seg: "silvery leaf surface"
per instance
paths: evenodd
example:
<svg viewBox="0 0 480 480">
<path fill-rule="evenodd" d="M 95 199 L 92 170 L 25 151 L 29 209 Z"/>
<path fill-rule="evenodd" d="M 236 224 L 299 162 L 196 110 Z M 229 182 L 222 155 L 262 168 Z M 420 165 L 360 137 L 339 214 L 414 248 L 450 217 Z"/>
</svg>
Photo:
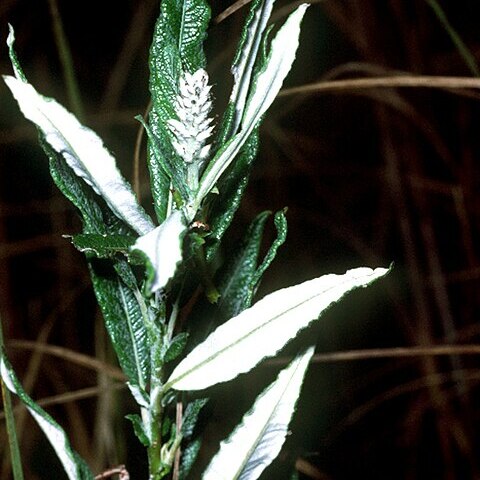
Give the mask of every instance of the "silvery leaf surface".
<svg viewBox="0 0 480 480">
<path fill-rule="evenodd" d="M 148 259 L 151 267 L 150 282 L 150 288 L 153 293 L 165 287 L 168 282 L 174 275 L 177 265 L 182 259 L 182 239 L 186 229 L 182 211 L 175 211 L 158 227 L 147 234 L 138 238 L 132 249 L 141 251 Z"/>
<path fill-rule="evenodd" d="M 296 55 L 299 41 L 301 22 L 309 4 L 302 4 L 290 15 L 275 37 L 272 41 L 268 60 L 265 69 L 257 76 L 254 86 L 252 94 L 249 96 L 241 127 L 243 129 L 253 129 L 260 117 L 264 114 L 275 99 L 283 84 L 284 79 L 290 70 Z"/>
<path fill-rule="evenodd" d="M 302 3 L 289 17 L 285 23 L 280 29 L 272 41 L 268 60 L 264 69 L 258 76 L 255 83 L 252 87 L 253 91 L 248 99 L 246 107 L 241 124 L 240 130 L 218 153 L 210 163 L 201 179 L 199 188 L 192 211 L 196 211 L 204 197 L 209 193 L 223 173 L 233 161 L 261 118 L 272 104 L 281 87 L 286 76 L 290 70 L 296 55 L 301 22 L 308 5 Z"/>
<path fill-rule="evenodd" d="M 243 417 L 242 421 L 227 439 L 221 443 L 219 451 L 212 460 L 203 475 L 203 480 L 254 480 L 258 478 L 266 467 L 277 457 L 285 440 L 289 424 L 293 414 L 307 367 L 315 349 L 311 346 L 307 351 L 293 360 L 285 369 L 281 371 L 277 378 L 256 400 L 251 410 Z"/>
<path fill-rule="evenodd" d="M 69 480 L 95 480 L 93 475 L 85 463 L 72 448 L 65 432 L 48 414 L 27 395 L 16 376 L 11 366 L 2 353 L 0 360 L 0 374 L 8 390 L 18 396 L 41 429 L 43 431 L 58 457 L 66 473 Z"/>
<path fill-rule="evenodd" d="M 268 295 L 249 308 L 219 327 L 185 357 L 174 370 L 164 388 L 173 388 L 177 390 L 201 390 L 218 383 L 230 380 L 250 370 L 266 357 L 271 357 L 277 352 L 302 329 L 306 327 L 331 305 L 339 300 L 350 290 L 367 285 L 386 274 L 388 270 L 384 268 L 355 268 L 342 275 L 330 274 L 290 287 L 282 289 Z"/>
<path fill-rule="evenodd" d="M 233 132 L 236 132 L 242 118 L 248 92 L 250 87 L 251 79 L 258 52 L 265 29 L 272 10 L 273 6 L 275 0 L 256 0 L 252 4 L 238 47 L 236 56 L 232 65 L 232 72 L 234 79 L 230 102 L 235 105 L 235 117 L 234 121 Z"/>
<path fill-rule="evenodd" d="M 17 101 L 24 116 L 37 126 L 53 149 L 62 155 L 67 163 L 79 177 L 83 178 L 97 193 L 103 197 L 113 212 L 140 235 L 146 234 L 154 228 L 152 221 L 137 202 L 129 184 L 125 180 L 117 168 L 115 159 L 105 147 L 101 139 L 91 130 L 80 123 L 75 116 L 54 100 L 39 94 L 32 85 L 28 83 L 11 76 L 4 76 L 4 80 Z"/>
</svg>

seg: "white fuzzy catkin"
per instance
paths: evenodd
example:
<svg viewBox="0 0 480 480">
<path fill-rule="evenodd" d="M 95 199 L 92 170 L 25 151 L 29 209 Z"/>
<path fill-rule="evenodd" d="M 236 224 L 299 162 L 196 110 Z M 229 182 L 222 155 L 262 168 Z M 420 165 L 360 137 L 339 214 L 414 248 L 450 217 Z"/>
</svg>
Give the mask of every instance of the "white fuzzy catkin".
<svg viewBox="0 0 480 480">
<path fill-rule="evenodd" d="M 211 145 L 206 144 L 207 139 L 211 136 L 214 126 L 211 126 L 213 119 L 209 117 L 212 106 L 210 91 L 211 87 L 208 83 L 208 74 L 204 69 L 200 69 L 192 74 L 185 72 L 179 82 L 179 93 L 176 100 L 175 110 L 178 118 L 168 120 L 168 125 L 174 137 L 173 145 L 177 153 L 187 164 L 196 163 L 201 163 L 208 155 Z"/>
</svg>

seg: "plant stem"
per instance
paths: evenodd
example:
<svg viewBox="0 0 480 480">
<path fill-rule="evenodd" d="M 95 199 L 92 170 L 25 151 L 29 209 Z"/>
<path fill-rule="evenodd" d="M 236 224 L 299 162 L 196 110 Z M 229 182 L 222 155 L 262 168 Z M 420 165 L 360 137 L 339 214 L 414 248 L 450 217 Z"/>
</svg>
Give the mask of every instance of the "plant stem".
<svg viewBox="0 0 480 480">
<path fill-rule="evenodd" d="M 24 478 L 18 441 L 17 437 L 11 397 L 10 393 L 5 384 L 2 377 L 0 379 L 4 411 L 5 415 L 8 440 L 11 458 L 13 476 L 14 480 L 23 480 Z M 0 349 L 1 355 L 4 355 L 4 345 L 1 321 L 0 322 Z"/>
<path fill-rule="evenodd" d="M 149 480 L 157 480 L 161 479 L 163 475 L 161 471 L 162 469 L 161 455 L 162 441 L 162 418 L 161 395 L 161 388 L 158 386 L 152 386 L 150 409 L 150 420 L 152 444 L 148 449 L 149 471 Z"/>
<path fill-rule="evenodd" d="M 203 286 L 204 287 L 206 296 L 210 303 L 215 304 L 221 296 L 213 282 L 211 272 L 210 274 L 209 268 L 205 260 L 205 254 L 203 246 L 199 246 L 196 251 L 195 256 L 195 262 L 199 272 L 200 273 Z"/>
</svg>

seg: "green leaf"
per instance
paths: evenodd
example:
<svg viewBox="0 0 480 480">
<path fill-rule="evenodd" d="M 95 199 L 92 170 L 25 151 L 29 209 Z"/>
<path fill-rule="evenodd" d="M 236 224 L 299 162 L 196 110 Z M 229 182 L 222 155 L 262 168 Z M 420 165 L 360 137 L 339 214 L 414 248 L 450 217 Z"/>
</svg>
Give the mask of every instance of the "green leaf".
<svg viewBox="0 0 480 480">
<path fill-rule="evenodd" d="M 12 25 L 8 24 L 9 30 L 9 34 L 7 38 L 7 45 L 9 50 L 9 54 L 10 60 L 12 64 L 16 78 L 22 81 L 26 82 L 27 80 L 22 68 L 18 60 L 16 53 L 14 49 L 15 35 Z"/>
<path fill-rule="evenodd" d="M 239 132 L 216 153 L 215 157 L 211 160 L 202 176 L 192 209 L 194 211 L 198 210 L 204 198 L 215 186 L 219 179 L 235 158 L 255 128 L 257 128 L 263 116 L 273 102 L 282 85 L 284 80 L 290 69 L 295 58 L 300 32 L 300 27 L 307 5 L 303 3 L 290 15 L 285 23 L 280 29 L 271 43 L 270 52 L 265 67 L 256 78 L 246 105 Z"/>
<path fill-rule="evenodd" d="M 49 160 L 50 173 L 55 183 L 64 196 L 79 210 L 83 223 L 83 231 L 86 233 L 106 233 L 106 229 L 103 215 L 100 207 L 96 200 L 92 191 L 73 171 L 66 163 L 62 156 L 59 154 L 40 136 L 40 144 L 47 155 Z"/>
<path fill-rule="evenodd" d="M 168 438 L 169 434 L 171 433 L 173 424 L 172 420 L 168 417 L 165 417 L 162 424 L 161 433 L 163 438 Z"/>
<path fill-rule="evenodd" d="M 173 388 L 177 390 L 200 390 L 216 384 L 230 380 L 241 374 L 249 371 L 265 358 L 273 356 L 277 352 L 302 329 L 306 327 L 332 304 L 338 301 L 348 292 L 356 288 L 366 286 L 387 273 L 387 269 L 356 268 L 348 271 L 342 275 L 329 274 L 292 287 L 281 289 L 267 296 L 249 308 L 220 326 L 186 356 L 173 371 L 164 388 Z"/>
<path fill-rule="evenodd" d="M 135 264 L 129 259 L 130 264 L 125 261 L 115 261 L 113 265 L 116 272 L 125 285 L 129 288 L 134 292 L 139 289 L 137 280 L 134 273 L 130 265 L 131 264 Z"/>
<path fill-rule="evenodd" d="M 248 307 L 251 304 L 252 298 L 256 290 L 263 275 L 270 265 L 276 256 L 279 247 L 285 242 L 287 233 L 287 222 L 285 214 L 286 209 L 276 213 L 274 219 L 275 226 L 277 230 L 277 236 L 268 251 L 262 263 L 253 275 L 250 283 L 249 296 L 247 300 Z"/>
<path fill-rule="evenodd" d="M 164 168 L 158 158 L 160 154 L 157 148 L 157 139 L 154 143 L 151 139 L 148 139 L 147 148 L 147 162 L 150 178 L 150 183 L 156 217 L 159 223 L 163 222 L 166 218 L 168 214 L 171 179 L 165 172 Z M 149 116 L 150 125 L 154 128 L 153 125 L 158 125 L 159 121 L 158 116 L 155 112 L 151 112 Z M 162 127 L 157 127 L 157 132 L 156 137 L 159 139 L 158 142 L 161 142 L 162 134 L 159 129 Z"/>
<path fill-rule="evenodd" d="M 236 134 L 242 119 L 247 97 L 251 87 L 251 81 L 259 50 L 268 20 L 272 11 L 274 0 L 254 0 L 252 4 L 244 26 L 240 40 L 237 49 L 236 55 L 232 65 L 232 73 L 234 77 L 234 83 L 230 99 L 230 103 L 235 106 L 235 112 L 231 129 L 230 134 Z"/>
<path fill-rule="evenodd" d="M 220 146 L 225 144 L 229 138 L 238 132 L 238 128 L 244 111 L 247 95 L 251 87 L 252 74 L 254 67 L 263 61 L 259 54 L 259 48 L 262 42 L 263 35 L 263 44 L 265 44 L 265 28 L 271 13 L 272 8 L 275 0 L 255 0 L 251 2 L 251 6 L 245 22 L 231 69 L 234 78 L 234 82 L 228 105 L 224 113 L 221 125 L 218 131 L 216 144 Z"/>
<path fill-rule="evenodd" d="M 184 439 L 188 439 L 193 436 L 194 430 L 198 420 L 198 417 L 201 411 L 208 402 L 208 398 L 200 398 L 202 399 L 197 399 L 189 403 L 186 407 L 182 422 L 182 435 Z"/>
<path fill-rule="evenodd" d="M 110 258 L 115 256 L 119 253 L 128 254 L 130 248 L 135 242 L 135 238 L 129 236 L 121 235 L 79 234 L 72 237 L 72 244 L 80 251 L 86 253 L 91 253 L 100 258 Z"/>
<path fill-rule="evenodd" d="M 151 444 L 145 431 L 144 426 L 142 420 L 138 414 L 129 414 L 124 417 L 131 421 L 133 426 L 134 432 L 137 437 L 142 444 L 144 446 L 148 448 Z"/>
<path fill-rule="evenodd" d="M 204 68 L 206 63 L 203 49 L 203 45 L 210 16 L 210 9 L 205 0 L 164 0 L 161 4 L 161 10 L 159 18 L 156 24 L 150 52 L 150 88 L 152 99 L 152 109 L 149 116 L 149 125 L 155 140 L 149 139 L 149 166 L 155 210 L 160 223 L 166 218 L 169 193 L 165 170 L 161 164 L 175 161 L 180 162 L 171 145 L 172 137 L 166 121 L 176 118 L 175 107 L 179 79 L 183 70 L 193 73 L 200 68 Z M 166 157 L 161 160 L 159 156 Z"/>
<path fill-rule="evenodd" d="M 206 249 L 206 257 L 208 262 L 212 259 L 217 249 L 224 234 L 230 225 L 239 206 L 249 180 L 252 164 L 257 155 L 259 142 L 258 128 L 252 134 L 243 147 L 238 156 L 235 162 L 224 177 L 220 180 L 219 187 L 219 195 L 211 195 L 210 219 L 210 224 L 211 232 L 209 237 L 210 242 Z"/>
<path fill-rule="evenodd" d="M 150 353 L 147 332 L 148 319 L 143 318 L 148 313 L 144 311 L 133 291 L 125 285 L 109 262 L 92 258 L 88 260 L 95 293 L 103 314 L 106 327 L 122 368 L 128 378 L 130 383 L 144 389 L 149 377 Z M 124 268 L 128 267 L 125 260 L 116 260 L 125 263 Z"/>
<path fill-rule="evenodd" d="M 197 438 L 192 440 L 182 452 L 180 469 L 179 470 L 179 480 L 186 480 L 190 471 L 194 464 L 198 456 L 201 446 L 202 442 L 201 438 Z"/>
<path fill-rule="evenodd" d="M 219 303 L 219 308 L 223 317 L 227 319 L 237 315 L 251 304 L 248 303 L 251 298 L 251 287 L 252 281 L 257 270 L 257 262 L 265 224 L 272 212 L 266 211 L 257 216 L 248 229 L 245 236 L 240 245 L 234 250 L 237 252 L 221 273 L 218 283 L 218 288 L 221 295 Z"/>
<path fill-rule="evenodd" d="M 212 460 L 202 476 L 202 480 L 217 480 L 223 477 L 224 472 L 228 471 L 229 477 L 241 480 L 256 480 L 267 466 L 277 457 L 285 440 L 290 422 L 292 417 L 306 370 L 315 348 L 310 347 L 306 352 L 296 358 L 279 374 L 277 379 L 259 395 L 252 408 L 243 418 L 241 423 L 226 440 L 221 443 L 219 451 Z"/>
<path fill-rule="evenodd" d="M 265 67 L 268 57 L 268 35 L 270 28 L 265 29 L 263 24 L 269 14 L 269 1 L 262 3 L 254 0 L 242 34 L 242 38 L 232 68 L 232 72 L 244 86 L 234 87 L 230 101 L 225 111 L 215 142 L 217 149 L 227 143 L 238 126 L 238 120 L 243 114 L 243 108 L 235 104 L 235 89 L 247 91 L 245 86 L 248 80 L 254 82 Z M 211 204 L 207 210 L 211 210 L 211 218 L 210 222 L 211 232 L 210 237 L 213 241 L 207 248 L 207 260 L 211 259 L 217 248 L 224 233 L 231 223 L 240 203 L 248 183 L 253 162 L 257 155 L 259 144 L 259 130 L 257 126 L 246 141 L 233 163 L 219 180 L 217 186 L 220 194 L 210 196 L 209 200 Z M 243 56 L 241 49 L 244 43 L 248 43 L 249 56 Z M 263 38 L 259 48 L 255 45 L 263 32 Z M 251 65 L 255 65 L 252 80 Z"/>
<path fill-rule="evenodd" d="M 150 126 L 145 123 L 142 117 L 138 116 L 135 119 L 139 120 L 145 129 L 149 142 L 150 150 L 157 167 L 160 166 L 168 180 L 168 188 L 171 182 L 174 189 L 178 191 L 184 201 L 188 201 L 191 195 L 190 189 L 184 180 L 186 176 L 186 168 L 183 162 L 177 160 L 171 150 L 164 144 L 158 142 Z"/>
<path fill-rule="evenodd" d="M 175 360 L 183 351 L 186 345 L 188 338 L 188 333 L 182 332 L 175 336 L 172 340 L 165 354 L 164 361 L 166 363 Z"/>
<path fill-rule="evenodd" d="M 19 397 L 44 433 L 54 449 L 69 479 L 70 480 L 93 480 L 94 476 L 85 463 L 72 448 L 65 432 L 42 408 L 33 401 L 29 395 L 24 391 L 11 366 L 5 356 L 3 351 L 0 361 L 0 374 L 5 384 L 10 391 Z"/>
<path fill-rule="evenodd" d="M 11 76 L 3 76 L 4 80 L 17 101 L 24 116 L 36 125 L 52 148 L 62 155 L 69 167 L 101 196 L 116 215 L 139 234 L 145 234 L 154 228 L 152 221 L 138 203 L 130 186 L 122 176 L 116 165 L 116 161 L 96 133 L 83 125 L 74 116 L 53 99 L 42 96 L 28 83 Z"/>
</svg>

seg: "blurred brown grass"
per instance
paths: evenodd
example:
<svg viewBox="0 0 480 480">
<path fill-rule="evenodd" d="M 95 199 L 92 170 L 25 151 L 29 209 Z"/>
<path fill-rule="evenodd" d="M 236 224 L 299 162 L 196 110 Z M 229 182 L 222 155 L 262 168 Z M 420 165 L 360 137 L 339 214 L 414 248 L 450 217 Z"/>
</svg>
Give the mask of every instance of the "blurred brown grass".
<svg viewBox="0 0 480 480">
<path fill-rule="evenodd" d="M 262 148 L 245 201 L 231 230 L 231 243 L 258 211 L 288 207 L 289 237 L 261 287 L 264 292 L 331 271 L 338 271 L 357 265 L 396 265 L 387 281 L 350 297 L 343 306 L 335 307 L 309 334 L 318 336 L 317 362 L 312 366 L 292 429 L 293 433 L 277 464 L 263 478 L 290 478 L 290 466 L 296 465 L 300 478 L 479 479 L 479 349 L 480 265 L 477 247 L 480 221 L 478 106 L 480 84 L 454 39 L 426 0 L 317 0 L 307 13 L 297 62 L 285 88 L 267 116 L 262 132 Z M 66 427 L 76 448 L 97 472 L 125 462 L 134 478 L 141 478 L 143 459 L 122 416 L 132 407 L 124 390 L 93 300 L 83 259 L 61 235 L 78 231 L 80 225 L 72 209 L 52 185 L 33 128 L 23 120 L 4 87 L 0 85 L 0 147 L 0 313 L 4 320 L 9 354 L 23 382 L 36 399 L 46 399 L 49 411 Z M 132 118 L 148 106 L 148 47 L 159 4 L 155 0 L 119 1 L 113 6 L 87 0 L 79 4 L 58 1 L 59 14 L 70 47 L 86 123 L 96 129 L 118 157 L 126 176 L 132 176 L 138 125 Z M 15 25 L 18 54 L 29 77 L 39 90 L 69 104 L 48 3 L 11 0 L 0 3 L 0 38 L 6 39 L 7 21 Z M 225 10 L 234 1 L 215 4 L 207 51 L 218 104 L 225 104 L 231 83 L 228 69 L 246 8 Z M 474 61 L 480 57 L 479 5 L 473 1 L 437 2 Z M 27 479 L 62 478 L 48 463 L 50 455 L 30 419 L 18 417 Z M 206 444 L 213 448 L 233 405 L 227 403 L 257 393 L 255 381 L 245 387 L 235 386 L 216 402 Z M 140 192 L 148 208 L 148 178 L 140 163 Z M 282 17 L 298 2 L 278 1 L 276 18 Z M 0 55 L 1 73 L 11 72 L 5 46 Z M 6 452 L 0 478 L 9 478 Z"/>
</svg>

